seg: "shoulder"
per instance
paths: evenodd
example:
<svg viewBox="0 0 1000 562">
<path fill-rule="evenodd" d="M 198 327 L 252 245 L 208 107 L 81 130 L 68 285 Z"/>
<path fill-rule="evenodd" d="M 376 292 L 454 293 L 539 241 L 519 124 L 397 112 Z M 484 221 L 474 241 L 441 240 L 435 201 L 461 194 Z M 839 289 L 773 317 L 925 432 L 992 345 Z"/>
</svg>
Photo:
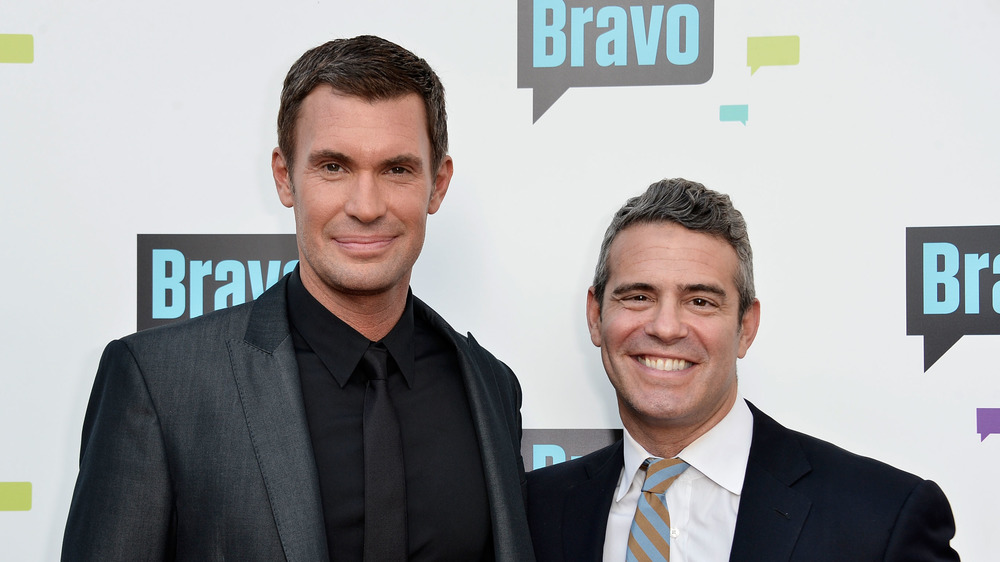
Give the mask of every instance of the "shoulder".
<svg viewBox="0 0 1000 562">
<path fill-rule="evenodd" d="M 442 317 L 428 305 L 418 298 L 413 296 L 414 313 L 439 333 L 445 337 L 455 346 L 459 353 L 483 368 L 487 367 L 499 378 L 508 380 L 514 385 L 515 389 L 520 390 L 512 370 L 477 341 L 471 333 L 463 335 L 457 331 Z"/>
<path fill-rule="evenodd" d="M 853 537 L 850 546 L 856 552 L 886 552 L 885 560 L 929 559 L 950 560 L 958 558 L 948 544 L 954 533 L 954 520 L 948 500 L 937 484 L 878 460 L 853 453 L 831 443 L 784 427 L 752 406 L 754 430 L 743 495 L 750 507 L 765 508 L 764 502 L 772 501 L 761 496 L 766 490 L 778 494 L 779 488 L 768 483 L 777 480 L 793 493 L 809 500 L 808 522 L 800 536 L 799 544 L 826 544 L 846 548 L 837 537 Z M 932 551 L 940 556 L 927 558 Z"/>
<path fill-rule="evenodd" d="M 231 307 L 211 312 L 201 316 L 138 332 L 120 339 L 121 343 L 134 353 L 161 355 L 191 354 L 203 349 L 216 349 L 220 346 L 225 346 L 228 340 L 245 338 L 251 344 L 272 348 L 289 334 L 286 301 L 287 275 L 255 300 Z"/>
<path fill-rule="evenodd" d="M 206 384 L 223 380 L 235 341 L 270 354 L 289 336 L 285 296 L 285 282 L 284 278 L 254 301 L 212 312 L 202 316 L 135 333 L 110 343 L 104 350 L 95 385 L 114 384 L 114 380 L 137 375 L 145 380 L 151 391 L 157 388 L 168 393 L 189 387 L 192 392 Z M 191 382 L 187 386 L 179 381 Z"/>
<path fill-rule="evenodd" d="M 156 352 L 182 351 L 181 347 L 200 347 L 207 343 L 233 337 L 234 333 L 242 336 L 241 331 L 245 332 L 248 319 L 255 303 L 251 302 L 212 312 L 195 318 L 141 331 L 123 338 L 119 341 L 135 353 Z"/>
<path fill-rule="evenodd" d="M 869 481 L 907 491 L 923 480 L 919 477 L 878 460 L 853 453 L 836 445 L 801 432 L 786 428 L 750 404 L 754 419 L 754 428 L 750 458 L 755 462 L 768 462 L 767 457 L 783 457 L 783 462 L 800 457 L 808 462 L 808 475 L 803 479 L 818 478 L 834 482 L 841 481 L 846 485 Z"/>
<path fill-rule="evenodd" d="M 608 446 L 578 458 L 534 470 L 527 474 L 529 489 L 536 488 L 540 490 L 548 490 L 570 486 L 579 481 L 594 478 L 600 474 L 609 471 L 617 474 L 620 470 L 623 463 L 622 442 L 619 441 Z"/>
<path fill-rule="evenodd" d="M 947 499 L 935 483 L 876 459 L 856 454 L 826 441 L 784 427 L 751 405 L 754 418 L 754 429 L 749 464 L 763 469 L 782 482 L 812 499 L 814 506 L 822 511 L 850 510 L 861 509 L 874 521 L 879 517 L 886 521 L 895 521 L 903 509 L 918 508 L 923 505 L 951 511 Z M 752 469 L 748 465 L 748 479 Z"/>
<path fill-rule="evenodd" d="M 623 462 L 621 441 L 582 457 L 547 467 L 534 470 L 527 474 L 527 509 L 534 539 L 551 535 L 567 515 L 566 506 L 573 505 L 572 511 L 580 511 L 571 516 L 586 519 L 594 517 L 600 519 L 606 515 L 620 476 Z M 536 544 L 536 555 L 540 546 Z"/>
<path fill-rule="evenodd" d="M 105 348 L 99 365 L 94 388 L 95 393 L 100 389 L 135 387 L 156 395 L 160 390 L 172 396 L 184 389 L 201 388 L 211 380 L 219 380 L 220 376 L 205 376 L 208 372 L 221 375 L 229 359 L 228 342 L 236 338 L 242 339 L 246 329 L 246 321 L 253 304 L 248 303 L 229 309 L 213 312 L 204 316 L 138 332 L 110 342 Z M 101 390 L 101 395 L 107 395 L 106 390 Z"/>
<path fill-rule="evenodd" d="M 470 337 L 462 335 L 457 331 L 436 311 L 420 299 L 413 295 L 412 298 L 414 315 L 417 320 L 424 322 L 443 337 L 445 337 L 454 344 L 461 350 L 466 349 L 470 344 Z"/>
</svg>

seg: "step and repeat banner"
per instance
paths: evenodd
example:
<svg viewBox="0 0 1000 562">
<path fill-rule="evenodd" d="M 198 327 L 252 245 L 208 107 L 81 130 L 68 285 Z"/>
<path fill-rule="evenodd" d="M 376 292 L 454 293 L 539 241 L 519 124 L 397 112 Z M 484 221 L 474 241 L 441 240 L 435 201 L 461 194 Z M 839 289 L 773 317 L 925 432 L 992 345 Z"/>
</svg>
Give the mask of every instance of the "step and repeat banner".
<svg viewBox="0 0 1000 562">
<path fill-rule="evenodd" d="M 296 266 L 293 216 L 276 197 L 269 164 L 282 79 L 302 51 L 333 38 L 375 33 L 411 49 L 435 67 L 446 87 L 455 176 L 441 210 L 429 220 L 426 246 L 413 274 L 412 289 L 461 332 L 467 331 L 515 370 L 523 386 L 524 458 L 528 470 L 580 456 L 622 435 L 614 395 L 585 325 L 585 300 L 603 231 L 623 201 L 663 177 L 685 177 L 730 195 L 749 223 L 763 320 L 756 340 L 739 369 L 741 394 L 784 424 L 939 482 L 951 501 L 958 524 L 954 547 L 968 560 L 993 560 L 1000 552 L 995 522 L 1000 503 L 1000 380 L 996 369 L 1000 330 L 1000 82 L 992 59 L 1000 50 L 1000 10 L 992 2 L 866 2 L 533 0 L 499 3 L 314 0 L 141 3 L 121 1 L 13 0 L 0 4 L 0 221 L 3 273 L 0 393 L 0 559 L 57 560 L 77 468 L 82 422 L 101 351 L 112 338 L 251 300 Z"/>
</svg>

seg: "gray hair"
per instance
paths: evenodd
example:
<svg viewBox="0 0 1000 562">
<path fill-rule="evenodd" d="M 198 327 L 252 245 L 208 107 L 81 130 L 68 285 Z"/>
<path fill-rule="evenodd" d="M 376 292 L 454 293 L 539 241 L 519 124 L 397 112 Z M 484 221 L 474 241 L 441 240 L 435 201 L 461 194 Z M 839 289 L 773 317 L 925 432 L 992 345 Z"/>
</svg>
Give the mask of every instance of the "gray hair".
<svg viewBox="0 0 1000 562">
<path fill-rule="evenodd" d="M 601 247 L 593 283 L 595 296 L 599 307 L 603 305 L 603 298 L 610 275 L 608 260 L 610 246 L 620 232 L 633 225 L 666 222 L 676 223 L 690 230 L 715 236 L 727 242 L 736 252 L 739 263 L 734 279 L 739 295 L 739 319 L 751 307 L 756 297 L 753 276 L 752 253 L 745 220 L 742 215 L 733 205 L 728 195 L 711 190 L 701 184 L 680 178 L 662 180 L 651 185 L 642 195 L 631 198 L 615 214 L 605 234 Z"/>
</svg>

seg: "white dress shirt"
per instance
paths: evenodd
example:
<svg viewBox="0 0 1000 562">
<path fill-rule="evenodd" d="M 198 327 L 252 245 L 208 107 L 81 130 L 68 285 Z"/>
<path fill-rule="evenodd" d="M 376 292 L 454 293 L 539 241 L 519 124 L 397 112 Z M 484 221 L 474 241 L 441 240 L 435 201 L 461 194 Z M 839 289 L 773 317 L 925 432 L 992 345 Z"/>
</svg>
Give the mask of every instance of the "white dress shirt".
<svg viewBox="0 0 1000 562">
<path fill-rule="evenodd" d="M 725 562 L 729 560 L 752 435 L 753 417 L 742 396 L 737 396 L 736 402 L 727 415 L 715 426 L 676 455 L 690 465 L 668 489 L 665 496 L 671 523 L 670 562 Z M 624 466 L 608 517 L 603 558 L 604 562 L 621 562 L 625 559 L 629 534 L 644 479 L 640 466 L 651 455 L 624 430 Z"/>
</svg>

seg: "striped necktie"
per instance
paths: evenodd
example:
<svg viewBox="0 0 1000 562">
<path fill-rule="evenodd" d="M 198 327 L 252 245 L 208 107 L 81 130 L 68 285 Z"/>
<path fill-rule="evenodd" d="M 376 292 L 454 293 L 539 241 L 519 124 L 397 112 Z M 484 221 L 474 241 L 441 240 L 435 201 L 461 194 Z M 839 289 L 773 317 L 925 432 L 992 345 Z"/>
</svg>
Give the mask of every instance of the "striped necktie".
<svg viewBox="0 0 1000 562">
<path fill-rule="evenodd" d="M 628 540 L 627 562 L 652 562 L 669 560 L 670 520 L 665 499 L 665 491 L 689 465 L 678 458 L 666 459 L 651 457 L 644 462 L 642 469 L 646 474 Z"/>
</svg>

